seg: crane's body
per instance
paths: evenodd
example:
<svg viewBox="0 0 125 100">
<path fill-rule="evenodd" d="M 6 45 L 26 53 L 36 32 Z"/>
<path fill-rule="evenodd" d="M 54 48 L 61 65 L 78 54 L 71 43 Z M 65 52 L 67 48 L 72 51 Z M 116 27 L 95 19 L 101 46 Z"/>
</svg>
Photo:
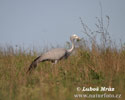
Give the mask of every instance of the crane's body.
<svg viewBox="0 0 125 100">
<path fill-rule="evenodd" d="M 45 53 L 41 56 L 41 60 L 42 58 L 47 60 L 47 59 L 51 60 L 55 59 L 53 60 L 59 60 L 66 56 L 67 56 L 67 50 L 63 48 L 57 48 L 53 49 Z"/>
<path fill-rule="evenodd" d="M 74 40 L 77 39 L 75 40 L 80 40 L 80 38 L 76 35 L 72 35 L 70 38 L 70 39 L 72 43 L 72 47 L 68 50 L 67 50 L 64 48 L 56 48 L 52 49 L 49 51 L 36 58 L 31 64 L 27 72 L 30 72 L 32 68 L 38 67 L 37 66 L 37 65 L 39 62 L 50 61 L 55 63 L 55 64 L 60 60 L 63 58 L 67 58 L 72 52 L 73 51 L 75 46 L 74 45 Z"/>
</svg>

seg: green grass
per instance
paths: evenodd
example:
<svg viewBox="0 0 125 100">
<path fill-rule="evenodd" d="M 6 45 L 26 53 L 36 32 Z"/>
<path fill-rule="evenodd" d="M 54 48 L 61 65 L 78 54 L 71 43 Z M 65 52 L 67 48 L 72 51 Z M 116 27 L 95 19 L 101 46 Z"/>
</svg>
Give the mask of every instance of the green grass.
<svg viewBox="0 0 125 100">
<path fill-rule="evenodd" d="M 116 89 L 115 90 L 114 92 L 105 92 L 107 93 L 122 94 L 122 98 L 118 99 L 119 100 L 124 100 L 125 98 L 124 93 L 125 95 L 125 53 L 124 49 L 119 50 L 111 49 L 103 51 L 95 49 L 90 50 L 86 50 L 79 48 L 76 51 L 75 55 L 70 56 L 68 59 L 60 61 L 57 65 L 53 65 L 49 62 L 40 63 L 38 66 L 30 75 L 26 74 L 26 72 L 33 59 L 36 58 L 36 53 L 32 56 L 31 53 L 25 53 L 24 51 L 20 51 L 17 53 L 10 52 L 9 49 L 7 52 L 3 51 L 0 51 L 0 100 L 82 100 L 87 100 L 87 98 L 75 98 L 74 95 L 75 94 L 83 93 L 81 94 L 89 93 L 87 94 L 94 93 L 106 93 L 104 92 L 81 92 L 77 91 L 77 87 L 84 87 L 82 86 L 89 87 L 95 87 L 99 86 L 99 87 L 103 86 L 108 87 L 110 86 Z M 109 98 L 107 100 L 113 100 L 115 99 Z M 106 99 L 104 98 L 102 100 Z"/>
</svg>

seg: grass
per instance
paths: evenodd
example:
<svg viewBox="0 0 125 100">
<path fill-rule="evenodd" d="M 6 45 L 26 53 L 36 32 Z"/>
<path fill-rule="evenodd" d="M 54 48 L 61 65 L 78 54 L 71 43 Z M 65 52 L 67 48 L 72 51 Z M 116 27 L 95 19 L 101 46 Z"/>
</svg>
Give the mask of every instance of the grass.
<svg viewBox="0 0 125 100">
<path fill-rule="evenodd" d="M 1 51 L 0 56 L 0 100 L 74 100 L 78 100 L 82 98 L 76 98 L 75 99 L 74 94 L 78 93 L 82 93 L 77 91 L 77 87 L 84 87 L 82 86 L 89 87 L 95 87 L 99 86 L 100 88 L 101 86 L 110 87 L 108 86 L 115 88 L 115 92 L 106 92 L 109 93 L 121 93 L 123 97 L 119 100 L 123 100 L 125 87 L 125 55 L 125 51 L 124 49 L 118 50 L 120 51 L 113 49 L 108 49 L 105 51 L 99 51 L 95 49 L 90 50 L 86 50 L 79 48 L 77 48 L 75 55 L 70 56 L 69 59 L 60 61 L 57 65 L 53 65 L 49 62 L 40 63 L 36 69 L 37 70 L 34 70 L 32 74 L 28 75 L 27 76 L 26 71 L 34 58 L 36 57 L 35 55 L 31 55 L 31 53 L 26 53 L 22 51 L 18 53 L 14 54 L 15 53 L 9 52 Z M 90 93 L 92 92 L 87 92 Z"/>
<path fill-rule="evenodd" d="M 97 31 L 91 31 L 89 27 L 85 24 L 83 23 L 81 17 L 80 19 L 81 23 L 83 27 L 83 32 L 88 36 L 88 40 L 84 40 L 81 42 L 79 47 L 75 50 L 75 54 L 71 56 L 67 59 L 65 60 L 61 60 L 58 64 L 54 65 L 53 65 L 49 62 L 44 62 L 39 64 L 38 66 L 30 75 L 25 73 L 27 70 L 32 61 L 38 56 L 35 55 L 39 52 L 26 52 L 21 48 L 18 50 L 14 50 L 13 47 L 8 47 L 5 49 L 4 47 L 0 48 L 0 100 L 82 100 L 90 100 L 93 98 L 86 98 L 74 97 L 75 94 L 104 94 L 104 93 L 117 95 L 115 94 L 120 94 L 123 96 L 120 98 L 115 98 L 115 100 L 124 100 L 125 98 L 124 93 L 125 95 L 125 47 L 122 43 L 120 48 L 118 50 L 116 46 L 112 45 L 108 32 L 103 23 L 102 17 L 101 19 L 97 18 L 98 22 L 97 27 Z M 88 92 L 78 91 L 77 89 L 78 87 L 82 88 L 83 87 L 110 87 L 115 88 L 115 91 L 111 92 L 108 91 L 104 92 L 99 91 L 95 92 Z M 98 44 L 97 45 L 95 32 L 101 34 L 100 36 L 102 41 L 100 43 L 102 44 Z M 114 100 L 114 98 L 101 98 L 101 100 Z M 108 27 L 109 25 L 109 19 L 108 21 Z M 100 99 L 98 98 L 97 98 L 93 100 Z M 89 42 L 87 41 L 90 40 Z"/>
</svg>

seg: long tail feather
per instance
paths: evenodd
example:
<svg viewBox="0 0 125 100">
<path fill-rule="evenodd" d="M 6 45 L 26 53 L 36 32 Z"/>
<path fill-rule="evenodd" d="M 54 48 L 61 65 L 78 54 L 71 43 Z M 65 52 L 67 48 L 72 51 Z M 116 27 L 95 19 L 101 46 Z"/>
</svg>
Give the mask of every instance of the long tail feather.
<svg viewBox="0 0 125 100">
<path fill-rule="evenodd" d="M 37 66 L 38 60 L 40 57 L 40 56 L 36 58 L 31 64 L 28 69 L 26 73 L 30 73 L 32 70 L 33 68 L 34 70 Z"/>
</svg>

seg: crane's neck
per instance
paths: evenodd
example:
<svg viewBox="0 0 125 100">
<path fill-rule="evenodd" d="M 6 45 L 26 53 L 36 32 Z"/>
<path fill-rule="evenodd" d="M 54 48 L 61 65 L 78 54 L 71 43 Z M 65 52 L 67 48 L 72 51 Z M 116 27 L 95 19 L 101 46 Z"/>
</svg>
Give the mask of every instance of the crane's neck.
<svg viewBox="0 0 125 100">
<path fill-rule="evenodd" d="M 75 40 L 71 39 L 72 46 L 71 47 L 68 51 L 67 49 L 68 53 L 72 53 L 72 52 L 74 49 L 75 48 L 74 41 Z"/>
</svg>

